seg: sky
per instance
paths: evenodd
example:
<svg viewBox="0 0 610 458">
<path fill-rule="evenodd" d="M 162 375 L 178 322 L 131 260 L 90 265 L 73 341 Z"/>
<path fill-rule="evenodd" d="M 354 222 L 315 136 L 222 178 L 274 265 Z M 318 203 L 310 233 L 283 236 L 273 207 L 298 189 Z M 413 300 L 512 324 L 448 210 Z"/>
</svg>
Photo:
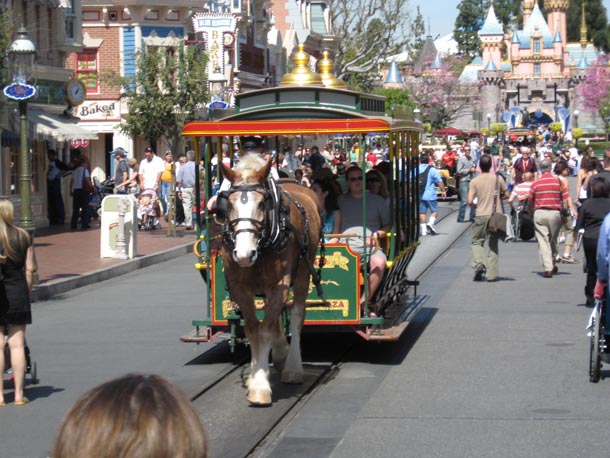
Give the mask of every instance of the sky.
<svg viewBox="0 0 610 458">
<path fill-rule="evenodd" d="M 428 24 L 430 24 L 431 34 L 435 39 L 437 35 L 443 36 L 452 33 L 458 12 L 457 7 L 460 2 L 459 0 L 411 0 L 411 4 L 415 7 L 419 6 L 423 17 L 426 23 L 426 32 L 428 28 Z M 608 16 L 610 16 L 610 0 L 603 0 Z"/>
</svg>

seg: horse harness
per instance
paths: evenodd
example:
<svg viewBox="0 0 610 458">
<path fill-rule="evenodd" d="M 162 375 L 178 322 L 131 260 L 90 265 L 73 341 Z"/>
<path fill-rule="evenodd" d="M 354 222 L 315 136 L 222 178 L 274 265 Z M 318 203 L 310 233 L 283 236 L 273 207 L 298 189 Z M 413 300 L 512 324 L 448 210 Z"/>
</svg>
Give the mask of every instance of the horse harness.
<svg viewBox="0 0 610 458">
<path fill-rule="evenodd" d="M 283 251 L 287 245 L 292 231 L 300 248 L 300 259 L 305 258 L 310 242 L 309 223 L 305 209 L 301 203 L 285 190 L 272 178 L 268 178 L 264 183 L 234 185 L 227 191 L 220 192 L 217 199 L 218 218 L 222 224 L 222 236 L 223 242 L 229 249 L 233 250 L 235 246 L 235 238 L 239 233 L 250 232 L 258 236 L 257 241 L 257 251 L 270 251 L 277 254 Z M 262 194 L 264 199 L 264 219 L 260 221 L 252 218 L 240 218 L 228 219 L 228 213 L 230 205 L 229 196 L 235 193 L 240 193 L 240 200 L 242 204 L 248 203 L 248 192 L 257 192 Z M 321 232 L 319 238 L 322 244 L 318 271 L 315 271 L 311 263 L 307 263 L 319 297 L 323 299 L 323 293 L 320 282 L 321 278 L 321 269 L 324 264 L 324 246 Z M 303 222 L 303 238 L 299 237 L 297 230 L 290 221 L 290 207 L 291 203 L 295 205 L 301 214 Z M 251 227 L 234 230 L 236 226 L 243 221 L 250 223 Z"/>
</svg>

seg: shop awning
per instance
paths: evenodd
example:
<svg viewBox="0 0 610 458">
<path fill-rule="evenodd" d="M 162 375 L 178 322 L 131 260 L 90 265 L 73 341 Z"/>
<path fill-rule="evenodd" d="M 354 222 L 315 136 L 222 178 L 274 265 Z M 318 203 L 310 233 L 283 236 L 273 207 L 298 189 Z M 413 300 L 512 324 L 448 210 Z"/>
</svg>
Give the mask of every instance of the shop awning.
<svg viewBox="0 0 610 458">
<path fill-rule="evenodd" d="M 45 138 L 52 138 L 58 141 L 68 141 L 76 139 L 98 140 L 98 134 L 78 126 L 74 121 L 62 116 L 53 114 L 44 110 L 34 109 L 28 109 L 27 116 L 28 120 L 34 125 L 36 135 Z"/>
<path fill-rule="evenodd" d="M 8 130 L 2 130 L 1 137 L 1 146 L 4 147 L 8 147 L 17 146 L 19 143 L 19 137 L 15 132 Z"/>
</svg>

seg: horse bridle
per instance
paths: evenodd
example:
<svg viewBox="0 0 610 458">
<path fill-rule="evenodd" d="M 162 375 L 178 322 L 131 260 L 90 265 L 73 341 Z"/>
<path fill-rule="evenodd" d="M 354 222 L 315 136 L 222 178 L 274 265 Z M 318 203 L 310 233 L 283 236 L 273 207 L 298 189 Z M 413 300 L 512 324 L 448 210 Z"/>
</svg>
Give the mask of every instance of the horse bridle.
<svg viewBox="0 0 610 458">
<path fill-rule="evenodd" d="M 269 222 L 269 211 L 273 209 L 274 200 L 268 188 L 258 182 L 257 184 L 233 185 L 229 190 L 220 192 L 217 199 L 218 217 L 221 221 L 224 219 L 223 230 L 223 240 L 231 247 L 235 247 L 235 237 L 241 233 L 251 233 L 255 235 L 259 248 L 264 244 L 269 236 L 268 230 Z M 262 221 L 252 218 L 245 218 L 241 217 L 227 220 L 230 204 L 229 198 L 232 194 L 241 193 L 240 202 L 245 205 L 248 201 L 248 192 L 257 192 L 263 195 L 265 205 L 264 216 Z M 252 226 L 235 230 L 237 225 L 242 222 L 247 222 Z"/>
</svg>

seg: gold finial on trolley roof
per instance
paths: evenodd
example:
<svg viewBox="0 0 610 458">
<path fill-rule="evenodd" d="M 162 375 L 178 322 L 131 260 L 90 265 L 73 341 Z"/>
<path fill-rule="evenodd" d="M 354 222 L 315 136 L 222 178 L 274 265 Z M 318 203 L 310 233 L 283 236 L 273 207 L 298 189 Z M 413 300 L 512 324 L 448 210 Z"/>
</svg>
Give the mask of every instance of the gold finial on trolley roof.
<svg viewBox="0 0 610 458">
<path fill-rule="evenodd" d="M 310 70 L 308 67 L 310 56 L 304 49 L 304 45 L 299 43 L 297 52 L 293 56 L 293 62 L 295 63 L 295 67 L 293 71 L 283 76 L 280 82 L 279 86 L 325 86 L 320 75 Z"/>
<path fill-rule="evenodd" d="M 344 81 L 334 76 L 332 72 L 334 67 L 334 62 L 330 58 L 330 53 L 327 49 L 322 52 L 322 59 L 318 60 L 317 69 L 322 79 L 323 83 L 325 87 L 334 88 L 345 88 L 347 87 Z"/>
</svg>

